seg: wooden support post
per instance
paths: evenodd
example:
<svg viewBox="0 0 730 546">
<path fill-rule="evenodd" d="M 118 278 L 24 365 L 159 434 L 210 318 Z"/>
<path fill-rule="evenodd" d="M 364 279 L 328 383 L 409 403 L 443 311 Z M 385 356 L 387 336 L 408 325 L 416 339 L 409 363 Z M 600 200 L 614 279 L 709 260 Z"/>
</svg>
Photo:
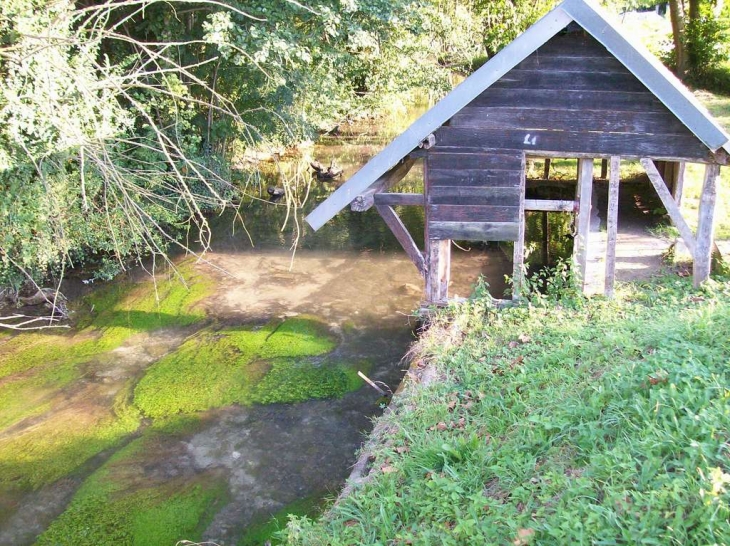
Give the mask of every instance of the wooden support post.
<svg viewBox="0 0 730 546">
<path fill-rule="evenodd" d="M 620 179 L 620 156 L 611 156 L 608 196 L 607 219 L 607 238 L 606 261 L 604 293 L 605 297 L 613 297 L 614 292 L 615 274 L 616 242 L 617 238 L 618 220 L 619 185 Z"/>
<path fill-rule="evenodd" d="M 705 170 L 705 175 L 700 199 L 698 224 L 696 244 L 694 255 L 693 278 L 694 286 L 697 287 L 709 278 L 714 234 L 714 216 L 716 207 L 717 179 L 719 175 L 719 166 L 715 164 L 707 164 Z"/>
<path fill-rule="evenodd" d="M 544 177 L 543 175 L 544 180 L 549 180 L 549 176 L 551 164 L 551 159 L 549 158 L 545 158 L 544 163 Z"/>
<path fill-rule="evenodd" d="M 601 162 L 601 166 L 600 177 L 603 181 L 607 178 L 608 170 L 608 160 L 606 159 L 602 159 Z"/>
<path fill-rule="evenodd" d="M 451 244 L 451 240 L 427 240 L 426 265 L 426 302 L 431 304 L 436 303 L 444 303 L 448 298 L 448 286 L 450 279 L 450 266 Z"/>
<path fill-rule="evenodd" d="M 660 175 L 654 163 L 651 159 L 643 158 L 640 161 L 646 172 L 653 186 L 657 192 L 674 225 L 676 226 L 690 253 L 694 258 L 695 244 L 695 239 L 678 206 L 674 199 L 670 193 L 665 182 Z"/>
<path fill-rule="evenodd" d="M 581 287 L 585 290 L 588 251 L 587 247 L 590 229 L 591 207 L 594 159 L 578 159 L 578 181 L 576 190 L 577 192 L 576 198 L 579 202 L 579 206 L 577 226 L 577 232 L 574 242 L 574 270 L 580 279 Z"/>
<path fill-rule="evenodd" d="M 684 180 L 686 164 L 685 162 L 678 162 L 674 164 L 673 175 L 672 194 L 674 199 L 678 206 L 681 206 L 683 191 Z"/>
<path fill-rule="evenodd" d="M 518 234 L 517 239 L 514 243 L 513 256 L 512 300 L 519 300 L 524 282 L 524 256 L 525 234 L 525 225 L 526 221 L 525 214 L 526 165 L 526 160 L 523 155 L 521 170 L 520 189 L 520 202 L 518 214 Z"/>
<path fill-rule="evenodd" d="M 391 206 L 387 205 L 376 204 L 376 209 L 413 263 L 417 268 L 421 276 L 425 276 L 425 267 L 423 255 L 400 218 Z"/>
</svg>

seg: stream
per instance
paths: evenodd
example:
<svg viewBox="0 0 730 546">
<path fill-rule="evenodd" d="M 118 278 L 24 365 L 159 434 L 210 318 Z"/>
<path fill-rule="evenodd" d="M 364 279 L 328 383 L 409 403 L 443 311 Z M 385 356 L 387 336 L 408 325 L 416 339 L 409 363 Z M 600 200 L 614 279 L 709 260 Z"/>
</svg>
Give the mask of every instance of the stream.
<svg viewBox="0 0 730 546">
<path fill-rule="evenodd" d="M 415 338 L 413 312 L 421 301 L 422 280 L 374 209 L 362 214 L 344 210 L 316 234 L 305 225 L 302 218 L 371 157 L 418 112 L 411 112 L 386 127 L 363 124 L 326 138 L 311 149 L 310 156 L 326 164 L 333 160 L 346 171 L 337 182 L 318 182 L 296 162 L 283 161 L 248 187 L 255 198 L 211 220 L 213 236 L 208 262 L 185 266 L 212 288 L 194 303 L 168 314 L 145 303 L 156 288 L 145 275 L 135 271 L 110 285 L 119 287 L 113 303 L 103 304 L 110 286 L 69 287 L 78 326 L 69 334 L 45 333 L 0 337 L 0 529 L 0 544 L 174 544 L 177 539 L 210 540 L 222 545 L 257 543 L 253 530 L 290 506 L 293 513 L 316 513 L 322 499 L 335 497 L 348 475 L 359 448 L 384 404 L 379 394 L 361 381 L 352 384 L 352 372 L 359 371 L 395 391 L 408 365 L 401 360 Z M 501 296 L 512 263 L 498 246 L 472 245 L 454 249 L 451 295 L 468 296 L 479 275 L 485 275 L 495 296 Z M 267 203 L 266 186 L 288 184 L 302 210 L 288 210 L 285 203 Z M 421 207 L 399 210 L 419 245 L 424 221 Z M 229 357 L 235 381 L 217 368 L 196 380 L 196 358 L 202 366 Z M 418 191 L 423 173 L 416 167 L 399 186 L 400 191 Z M 312 381 L 301 366 L 331 370 Z M 181 365 L 178 378 L 174 369 L 167 384 L 160 381 L 164 369 Z M 283 385 L 269 385 L 278 369 L 286 372 Z M 327 391 L 321 386 L 334 377 L 344 377 Z M 281 392 L 303 385 L 304 395 Z M 248 356 L 249 337 L 260 341 Z M 231 352 L 214 355 L 231 340 Z M 155 406 L 169 400 L 172 409 Z"/>
</svg>

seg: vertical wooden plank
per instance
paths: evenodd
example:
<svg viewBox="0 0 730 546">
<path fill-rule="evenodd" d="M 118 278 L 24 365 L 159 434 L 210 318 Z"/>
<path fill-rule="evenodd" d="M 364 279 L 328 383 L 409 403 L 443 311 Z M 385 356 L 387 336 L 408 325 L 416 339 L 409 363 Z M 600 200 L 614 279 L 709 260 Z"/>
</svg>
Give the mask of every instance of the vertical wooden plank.
<svg viewBox="0 0 730 546">
<path fill-rule="evenodd" d="M 604 295 L 607 297 L 613 297 L 614 292 L 616 247 L 618 219 L 619 184 L 620 180 L 620 156 L 611 156 L 608 196 L 607 219 L 607 238 L 606 261 Z"/>
<path fill-rule="evenodd" d="M 549 180 L 549 176 L 551 164 L 551 158 L 545 158 L 544 163 L 544 173 L 543 177 L 545 180 Z"/>
<path fill-rule="evenodd" d="M 451 240 L 440 240 L 438 247 L 438 300 L 441 301 L 448 301 L 448 288 L 450 280 L 451 247 Z"/>
<path fill-rule="evenodd" d="M 607 178 L 608 168 L 608 160 L 606 159 L 602 159 L 601 162 L 601 166 L 600 177 L 603 181 Z"/>
<path fill-rule="evenodd" d="M 446 302 L 448 298 L 448 286 L 450 279 L 450 268 L 451 240 L 428 240 L 426 258 L 427 262 L 426 269 L 426 303 L 430 304 Z"/>
<path fill-rule="evenodd" d="M 672 195 L 674 199 L 678 206 L 681 206 L 683 191 L 686 162 L 676 162 L 673 173 L 673 180 Z"/>
<path fill-rule="evenodd" d="M 517 239 L 514 243 L 513 256 L 512 299 L 519 300 L 524 282 L 524 255 L 525 233 L 525 200 L 526 178 L 526 160 L 523 153 L 520 180 L 520 201 L 518 217 L 518 222 L 519 226 Z"/>
<path fill-rule="evenodd" d="M 714 234 L 714 217 L 716 206 L 717 179 L 719 175 L 719 166 L 714 164 L 707 164 L 705 170 L 705 174 L 699 208 L 699 216 L 694 257 L 693 276 L 694 286 L 697 287 L 709 278 Z"/>
<path fill-rule="evenodd" d="M 576 198 L 579 202 L 579 206 L 577 228 L 577 234 L 574 241 L 574 270 L 577 274 L 582 288 L 585 289 L 586 276 L 587 270 L 587 260 L 588 254 L 587 247 L 590 229 L 591 203 L 594 159 L 578 159 L 578 181 L 576 190 L 577 194 Z"/>
</svg>

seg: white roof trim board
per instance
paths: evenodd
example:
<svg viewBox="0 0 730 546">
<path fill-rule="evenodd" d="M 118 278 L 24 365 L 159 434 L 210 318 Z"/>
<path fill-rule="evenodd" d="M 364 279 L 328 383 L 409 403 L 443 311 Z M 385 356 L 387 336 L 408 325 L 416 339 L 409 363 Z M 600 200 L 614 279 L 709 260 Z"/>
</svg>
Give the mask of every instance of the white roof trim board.
<svg viewBox="0 0 730 546">
<path fill-rule="evenodd" d="M 603 45 L 632 73 L 713 152 L 723 147 L 730 150 L 730 138 L 697 100 L 666 67 L 642 46 L 635 45 L 609 22 L 607 14 L 598 7 L 583 0 L 565 0 L 487 62 L 417 120 L 403 133 L 397 137 L 305 218 L 316 231 L 415 148 L 426 137 L 447 121 L 489 87 L 573 21 L 577 23 Z"/>
</svg>

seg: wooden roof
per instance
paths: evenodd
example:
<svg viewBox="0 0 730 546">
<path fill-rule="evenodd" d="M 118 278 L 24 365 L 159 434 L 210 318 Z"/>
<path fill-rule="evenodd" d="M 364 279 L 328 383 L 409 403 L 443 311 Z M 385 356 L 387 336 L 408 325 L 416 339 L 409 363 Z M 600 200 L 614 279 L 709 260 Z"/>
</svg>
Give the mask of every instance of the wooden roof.
<svg viewBox="0 0 730 546">
<path fill-rule="evenodd" d="M 605 12 L 584 0 L 565 0 L 492 58 L 410 126 L 306 217 L 306 221 L 316 230 L 376 182 L 379 178 L 419 145 L 421 141 L 451 118 L 480 94 L 573 21 L 597 40 L 632 73 L 712 152 L 723 149 L 730 152 L 730 138 L 682 83 L 648 51 L 641 46 L 634 45 L 609 21 Z"/>
</svg>

